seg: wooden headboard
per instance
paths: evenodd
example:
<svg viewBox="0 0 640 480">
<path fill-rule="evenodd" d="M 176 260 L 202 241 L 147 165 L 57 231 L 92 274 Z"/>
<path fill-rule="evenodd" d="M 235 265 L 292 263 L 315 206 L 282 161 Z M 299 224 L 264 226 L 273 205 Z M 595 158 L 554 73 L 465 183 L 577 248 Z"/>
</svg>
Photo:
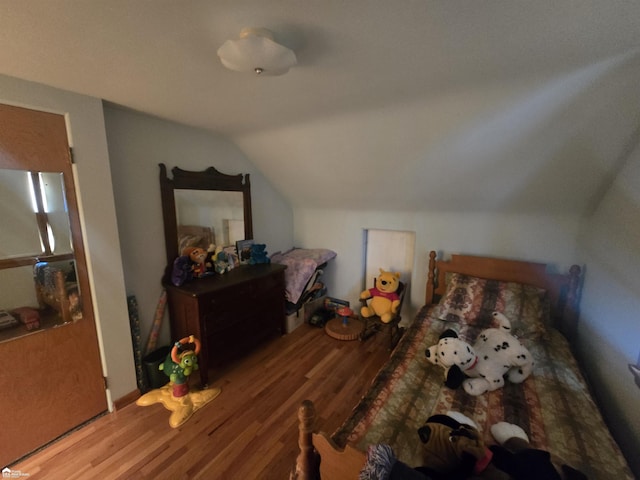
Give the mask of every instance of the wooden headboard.
<svg viewBox="0 0 640 480">
<path fill-rule="evenodd" d="M 532 262 L 466 255 L 453 254 L 448 261 L 436 260 L 436 251 L 431 251 L 429 255 L 428 275 L 425 296 L 425 305 L 436 304 L 445 293 L 446 289 L 446 274 L 451 273 L 459 273 L 480 278 L 527 284 L 545 289 L 548 293 L 551 305 L 551 315 L 555 326 L 570 339 L 574 336 L 578 316 L 579 294 L 581 283 L 581 268 L 577 265 L 571 266 L 567 274 L 558 274 L 548 273 L 547 264 Z"/>
</svg>

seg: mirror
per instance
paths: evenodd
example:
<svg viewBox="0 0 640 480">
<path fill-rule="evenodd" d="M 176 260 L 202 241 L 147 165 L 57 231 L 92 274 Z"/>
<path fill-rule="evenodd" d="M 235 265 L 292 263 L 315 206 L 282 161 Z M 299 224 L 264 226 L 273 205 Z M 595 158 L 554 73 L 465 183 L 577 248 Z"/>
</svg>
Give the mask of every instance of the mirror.
<svg viewBox="0 0 640 480">
<path fill-rule="evenodd" d="M 160 164 L 160 180 L 167 260 L 167 265 L 171 265 L 189 239 L 196 241 L 205 248 L 211 243 L 224 246 L 235 245 L 236 240 L 253 239 L 250 186 L 249 174 L 226 175 L 211 167 L 201 172 L 189 171 L 174 167 L 171 172 L 173 177 L 169 179 L 165 164 Z"/>
<path fill-rule="evenodd" d="M 22 170 L 0 169 L 0 215 L 3 225 L 0 231 L 0 319 L 0 341 L 15 338 L 33 331 L 82 319 L 82 312 L 79 287 L 76 278 L 76 269 L 64 177 L 61 172 L 37 172 Z"/>
<path fill-rule="evenodd" d="M 242 192 L 216 191 L 200 191 L 177 189 L 174 192 L 176 204 L 176 212 L 178 228 L 178 239 L 180 244 L 181 237 L 188 234 L 183 226 L 210 226 L 212 244 L 225 246 L 235 245 L 236 241 L 245 239 L 243 197 Z"/>
</svg>

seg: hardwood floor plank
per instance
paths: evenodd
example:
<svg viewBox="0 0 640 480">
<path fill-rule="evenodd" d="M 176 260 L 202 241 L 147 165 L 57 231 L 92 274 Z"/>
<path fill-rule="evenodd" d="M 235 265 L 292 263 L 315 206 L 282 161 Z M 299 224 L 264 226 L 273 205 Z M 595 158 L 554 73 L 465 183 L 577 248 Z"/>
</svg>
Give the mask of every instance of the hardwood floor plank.
<svg viewBox="0 0 640 480">
<path fill-rule="evenodd" d="M 321 330 L 304 324 L 291 333 L 269 342 L 244 359 L 210 372 L 211 387 L 222 387 L 222 394 L 203 408 L 179 428 L 171 428 L 168 423 L 170 412 L 159 404 L 143 407 L 132 404 L 99 418 L 11 467 L 30 475 L 33 480 L 62 478 L 69 479 L 183 479 L 255 479 L 266 480 L 287 479 L 297 455 L 297 408 L 304 398 L 316 402 L 321 431 L 332 432 L 339 426 L 368 387 L 376 372 L 388 358 L 387 339 L 381 334 L 364 342 L 335 340 Z"/>
</svg>

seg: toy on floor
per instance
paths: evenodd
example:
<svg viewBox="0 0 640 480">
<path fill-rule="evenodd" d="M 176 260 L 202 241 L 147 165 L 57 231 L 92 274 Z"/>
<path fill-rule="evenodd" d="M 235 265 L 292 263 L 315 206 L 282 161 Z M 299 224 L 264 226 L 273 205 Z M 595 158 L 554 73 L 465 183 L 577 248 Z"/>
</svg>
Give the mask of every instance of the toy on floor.
<svg viewBox="0 0 640 480">
<path fill-rule="evenodd" d="M 200 341 L 192 335 L 175 343 L 170 353 L 159 367 L 170 379 L 170 383 L 158 389 L 154 389 L 140 397 L 136 403 L 140 406 L 146 406 L 161 402 L 165 407 L 173 412 L 169 420 L 170 426 L 174 428 L 180 426 L 190 418 L 192 414 L 220 394 L 222 389 L 218 388 L 190 391 L 188 382 L 191 374 L 198 369 L 197 356 L 200 350 Z M 186 348 L 190 345 L 194 345 L 194 349 Z"/>
<path fill-rule="evenodd" d="M 397 291 L 400 284 L 400 272 L 387 272 L 380 268 L 380 273 L 378 277 L 375 281 L 375 287 L 364 291 L 360 295 L 360 300 L 366 300 L 371 299 L 368 306 L 362 306 L 361 311 L 362 317 L 367 318 L 377 315 L 383 323 L 389 323 L 397 311 L 400 304 L 400 297 Z"/>
<path fill-rule="evenodd" d="M 169 378 L 173 385 L 173 396 L 179 397 L 188 393 L 188 378 L 194 370 L 198 370 L 197 356 L 201 347 L 200 341 L 193 336 L 183 338 L 183 339 L 175 343 L 170 353 L 159 367 Z M 191 344 L 195 345 L 195 350 L 186 349 L 179 353 L 181 346 Z"/>
<path fill-rule="evenodd" d="M 449 387 L 454 389 L 462 385 L 465 391 L 470 395 L 477 396 L 489 391 L 494 391 L 504 386 L 505 377 L 513 383 L 522 383 L 532 373 L 534 364 L 532 355 L 517 339 L 510 334 L 510 322 L 502 313 L 494 312 L 493 316 L 499 323 L 499 328 L 487 328 L 481 332 L 473 347 L 460 339 L 454 330 L 448 329 L 441 334 L 438 344 L 429 347 L 425 352 L 426 357 L 431 363 L 442 366 L 445 370 L 445 384 Z"/>
</svg>

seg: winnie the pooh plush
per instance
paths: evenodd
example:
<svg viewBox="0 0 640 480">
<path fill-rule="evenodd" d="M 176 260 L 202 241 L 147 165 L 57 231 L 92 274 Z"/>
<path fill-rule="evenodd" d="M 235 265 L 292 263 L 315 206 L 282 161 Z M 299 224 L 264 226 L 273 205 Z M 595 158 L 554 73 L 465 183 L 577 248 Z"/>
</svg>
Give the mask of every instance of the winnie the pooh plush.
<svg viewBox="0 0 640 480">
<path fill-rule="evenodd" d="M 389 323 L 397 312 L 400 304 L 400 297 L 397 291 L 400 284 L 400 272 L 387 272 L 380 268 L 380 273 L 375 283 L 375 287 L 364 291 L 360 295 L 360 300 L 366 300 L 371 299 L 368 305 L 361 308 L 361 312 L 362 317 L 367 318 L 375 315 L 379 316 L 383 323 Z"/>
</svg>

